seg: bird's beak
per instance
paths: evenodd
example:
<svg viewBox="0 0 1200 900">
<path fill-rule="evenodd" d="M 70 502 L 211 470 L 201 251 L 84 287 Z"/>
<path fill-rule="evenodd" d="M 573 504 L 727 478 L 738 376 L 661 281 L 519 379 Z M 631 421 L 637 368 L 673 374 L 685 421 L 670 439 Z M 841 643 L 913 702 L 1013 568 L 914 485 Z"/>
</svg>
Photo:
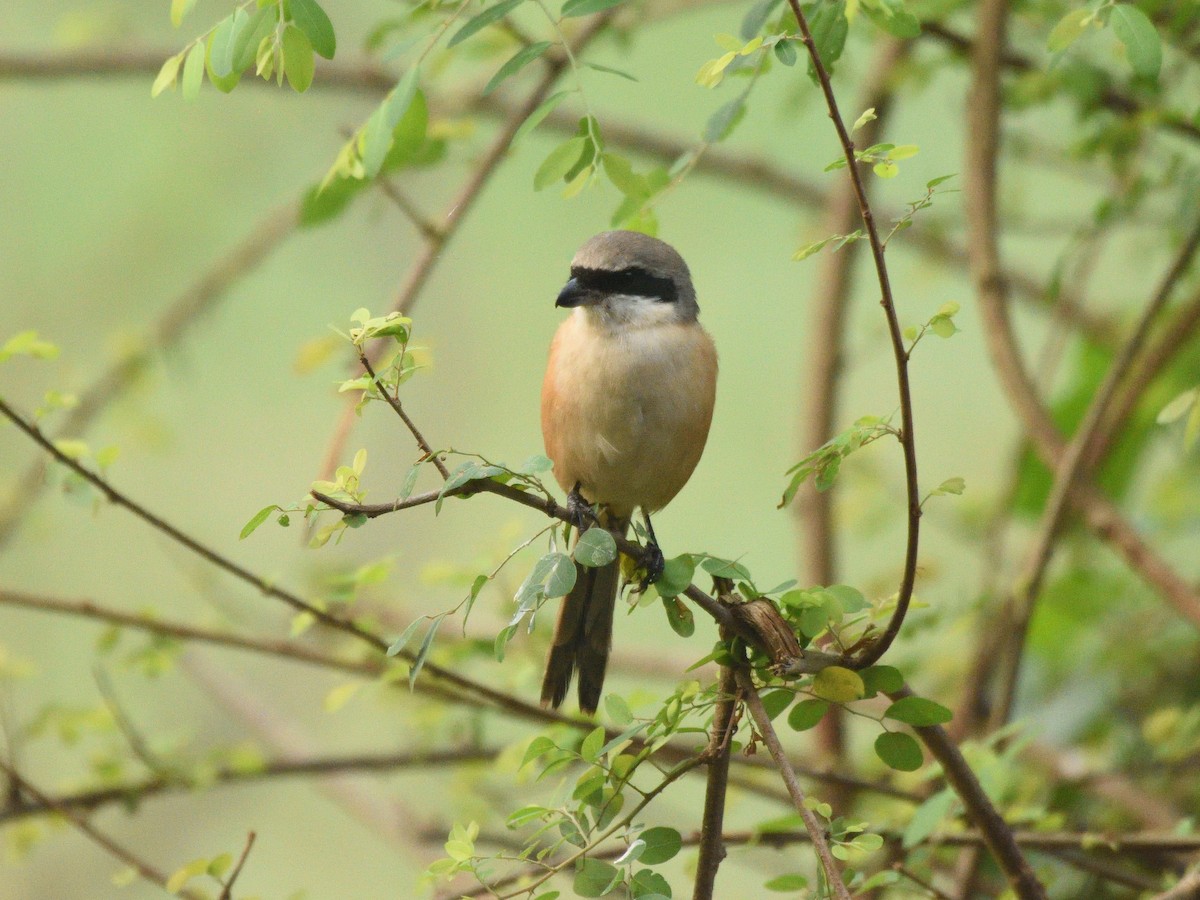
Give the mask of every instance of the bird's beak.
<svg viewBox="0 0 1200 900">
<path fill-rule="evenodd" d="M 592 305 L 600 302 L 600 296 L 584 287 L 575 278 L 571 278 L 561 290 L 556 300 L 556 307 L 574 308 L 579 306 Z"/>
</svg>

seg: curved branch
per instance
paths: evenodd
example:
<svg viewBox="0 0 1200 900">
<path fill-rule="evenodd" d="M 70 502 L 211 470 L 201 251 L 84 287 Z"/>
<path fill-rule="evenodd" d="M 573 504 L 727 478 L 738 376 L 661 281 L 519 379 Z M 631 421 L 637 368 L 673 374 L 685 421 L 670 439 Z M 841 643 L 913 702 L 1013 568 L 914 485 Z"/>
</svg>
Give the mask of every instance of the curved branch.
<svg viewBox="0 0 1200 900">
<path fill-rule="evenodd" d="M 864 668 L 873 664 L 883 656 L 898 634 L 908 610 L 915 584 L 921 510 L 917 469 L 914 423 L 908 367 L 909 358 L 895 306 L 883 246 L 861 176 L 853 142 L 841 117 L 829 77 L 818 52 L 806 19 L 797 0 L 789 0 L 820 85 L 847 163 L 847 170 L 858 205 L 859 213 L 867 232 L 880 290 L 880 303 L 884 311 L 896 367 L 901 419 L 900 440 L 903 450 L 907 504 L 907 534 L 903 572 L 894 612 L 882 634 L 862 651 L 853 661 L 855 668 Z"/>
</svg>

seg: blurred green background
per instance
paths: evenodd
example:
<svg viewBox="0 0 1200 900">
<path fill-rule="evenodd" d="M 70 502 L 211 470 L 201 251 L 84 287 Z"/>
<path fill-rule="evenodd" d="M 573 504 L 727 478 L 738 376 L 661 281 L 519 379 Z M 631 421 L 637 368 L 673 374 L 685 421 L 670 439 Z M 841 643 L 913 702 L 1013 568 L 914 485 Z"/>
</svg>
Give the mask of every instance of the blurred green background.
<svg viewBox="0 0 1200 900">
<path fill-rule="evenodd" d="M 319 76 L 306 96 L 248 79 L 229 97 L 206 85 L 194 104 L 173 93 L 150 99 L 151 74 L 1 81 L 0 339 L 32 327 L 63 349 L 55 363 L 11 359 L 0 373 L 2 395 L 30 411 L 48 388 L 79 391 L 144 334 L 168 305 L 277 207 L 293 202 L 325 172 L 344 139 L 379 99 L 326 88 Z M 266 525 L 242 543 L 239 529 L 260 506 L 300 500 L 319 470 L 344 403 L 334 389 L 348 362 L 344 352 L 312 373 L 297 373 L 297 356 L 360 306 L 386 311 L 419 249 L 419 236 L 384 196 L 369 191 L 336 223 L 296 233 L 235 286 L 84 435 L 92 447 L 120 446 L 112 482 L 190 534 L 279 583 L 317 597 L 337 574 L 385 557 L 395 562 L 388 580 L 366 592 L 394 634 L 416 615 L 452 606 L 470 579 L 539 526 L 539 518 L 487 496 L 379 519 L 320 552 L 304 548 L 302 531 Z M 800 456 L 811 297 L 820 259 L 790 262 L 795 247 L 821 236 L 820 213 L 785 197 L 696 174 L 660 203 L 661 234 L 688 259 L 721 360 L 718 404 L 708 448 L 691 484 L 655 522 L 667 555 L 694 549 L 743 560 L 764 587 L 794 576 L 800 565 L 793 516 L 776 508 L 787 468 Z M 576 246 L 606 225 L 620 197 L 605 183 L 565 201 L 556 189 L 532 192 L 533 171 L 559 139 L 544 126 L 511 152 L 446 250 L 414 312 L 416 341 L 430 350 L 433 366 L 405 386 L 405 405 L 433 443 L 515 463 L 541 450 L 537 400 L 546 348 L 562 313 L 552 306 Z M 108 807 L 96 822 L 168 872 L 194 857 L 238 850 L 251 827 L 259 837 L 239 888 L 263 896 L 413 897 L 415 876 L 440 847 L 412 841 L 415 829 L 469 814 L 504 782 L 449 783 L 444 772 L 362 779 L 397 833 L 361 823 L 306 781 L 286 780 L 150 799 L 135 815 Z M 966 478 L 967 495 L 933 502 L 925 519 L 919 600 L 893 662 L 925 661 L 918 689 L 933 696 L 965 665 L 965 612 L 976 602 L 981 561 L 969 550 L 980 515 L 1004 476 L 1015 433 L 990 371 L 964 273 L 919 260 L 900 235 L 888 252 L 903 323 L 921 323 L 951 299 L 964 303 L 955 339 L 924 342 L 913 367 L 922 484 L 928 490 L 952 475 Z M 127 712 L 160 747 L 203 756 L 204 748 L 248 742 L 312 753 L 406 746 L 443 731 L 413 711 L 405 693 L 366 689 L 333 714 L 321 708 L 327 692 L 345 680 L 308 667 L 196 646 L 170 671 L 148 681 L 113 657 L 101 657 Z M 25 513 L 20 531 L 0 556 L 0 586 L 286 636 L 289 611 L 229 580 L 121 511 L 51 488 Z M 637 82 L 588 71 L 584 88 L 598 118 L 644 125 L 693 141 L 731 89 L 708 91 L 693 81 L 700 64 L 720 53 L 712 34 L 735 31 L 748 3 L 714 5 L 645 25 L 627 46 L 600 40 L 587 57 L 632 72 Z M 7 0 L 0 55 L 99 47 L 170 52 L 228 11 L 228 4 L 202 0 L 177 32 L 163 2 Z M 96 623 L 0 606 L 4 720 L 15 728 L 47 709 L 96 707 Z M 839 495 L 845 580 L 877 599 L 894 591 L 902 556 L 899 448 L 883 441 L 854 459 Z M 928 72 L 908 85 L 885 138 L 922 147 L 876 195 L 889 210 L 921 197 L 928 179 L 961 171 L 963 71 L 929 66 L 922 47 L 911 64 Z M 839 154 L 824 111 L 800 67 L 766 77 L 730 146 L 830 187 L 845 175 L 820 171 Z M 54 829 L 24 856 L 11 844 L 0 867 L 0 898 L 156 897 L 149 885 L 109 886 L 118 865 L 69 829 Z M 1004 170 L 1009 213 L 1042 222 L 1005 248 L 1023 271 L 1047 272 L 1097 188 L 1067 166 Z M 685 643 L 654 607 L 618 620 L 613 686 L 657 699 L 716 636 L 705 620 Z M 840 423 L 896 410 L 893 369 L 871 270 L 859 269 Z M 439 103 L 431 96 L 434 120 L 473 130 L 451 146 L 451 162 L 400 182 L 431 217 L 444 209 L 493 132 L 494 122 Z M 371 407 L 352 433 L 343 462 L 365 446 L 369 500 L 392 498 L 416 453 L 387 411 Z M 114 735 L 86 736 L 81 750 L 44 735 L 19 747 L 17 762 L 44 789 L 66 790 L 87 780 L 86 759 L 121 741 Z M 1133 233 L 1122 246 L 1143 261 L 1136 270 L 1119 254 L 1102 264 L 1095 301 L 1116 307 L 1160 255 L 1157 238 Z M 470 661 L 472 674 L 535 699 L 541 649 L 522 634 L 505 663 Z M 396 6 L 377 2 L 331 5 L 342 64 L 361 60 L 366 31 Z M 849 120 L 871 47 L 856 37 L 835 79 Z M 510 597 L 488 590 L 467 629 L 487 641 L 511 613 Z M 8 488 L 38 455 L 23 435 L 0 429 L 4 479 Z M 927 215 L 961 241 L 960 195 L 946 192 Z M 495 61 L 458 64 L 465 85 L 487 78 Z M 1020 332 L 1033 348 L 1043 332 L 1039 315 L 1020 314 Z M 1025 113 L 1026 125 L 1052 126 L 1062 109 Z M 500 583 L 511 591 L 524 575 L 520 558 Z M 726 874 L 731 897 L 742 873 L 735 862 Z"/>
</svg>

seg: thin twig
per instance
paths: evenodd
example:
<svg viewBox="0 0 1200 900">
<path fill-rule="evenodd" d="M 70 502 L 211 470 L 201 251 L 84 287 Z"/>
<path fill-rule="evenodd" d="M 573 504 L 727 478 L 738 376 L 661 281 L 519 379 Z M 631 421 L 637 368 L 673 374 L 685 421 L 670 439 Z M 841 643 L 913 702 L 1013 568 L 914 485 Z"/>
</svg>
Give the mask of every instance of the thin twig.
<svg viewBox="0 0 1200 900">
<path fill-rule="evenodd" d="M 234 785 L 272 779 L 362 773 L 385 773 L 428 767 L 460 765 L 494 760 L 500 749 L 483 747 L 424 751 L 337 755 L 318 757 L 271 759 L 256 767 L 219 768 L 204 774 L 203 785 Z M 140 781 L 76 792 L 54 798 L 53 804 L 36 800 L 0 807 L 0 824 L 45 814 L 61 808 L 89 811 L 115 803 L 133 805 L 156 796 L 197 789 L 186 778 L 186 771 L 171 777 L 157 776 Z"/>
<path fill-rule="evenodd" d="M 833 894 L 841 900 L 850 900 L 850 895 L 831 853 L 825 831 L 805 802 L 805 795 L 761 701 L 748 670 L 740 667 L 736 672 L 737 681 L 743 698 L 776 766 L 796 809 L 803 821 Z"/>
<path fill-rule="evenodd" d="M 400 418 L 426 457 L 431 460 L 443 478 L 448 480 L 450 473 L 442 459 L 433 449 L 414 422 L 405 411 L 398 397 L 391 394 L 380 380 L 373 367 L 370 358 L 360 350 L 359 355 L 360 363 L 374 384 L 377 391 Z"/>
<path fill-rule="evenodd" d="M 165 889 L 168 881 L 168 876 L 121 845 L 96 828 L 76 811 L 61 804 L 40 790 L 16 772 L 9 762 L 0 759 L 0 768 L 12 782 L 46 808 L 57 813 L 67 820 L 79 831 L 114 857 L 137 872 L 140 877 Z M 203 895 L 185 887 L 176 892 L 178 896 L 201 900 Z"/>
<path fill-rule="evenodd" d="M 852 292 L 855 268 L 862 246 L 857 240 L 821 257 L 816 291 L 811 301 L 813 309 L 811 352 L 802 383 L 807 386 L 807 397 L 800 419 L 801 455 L 828 442 L 834 435 L 844 368 L 844 336 Z M 807 583 L 825 585 L 837 583 L 837 535 L 834 526 L 834 491 L 809 489 L 791 506 L 799 527 L 800 549 Z M 899 66 L 907 57 L 912 44 L 885 37 L 867 76 L 856 109 L 875 109 L 875 118 L 865 123 L 858 132 L 859 140 L 870 146 L 878 142 L 893 106 L 895 77 Z M 852 182 L 841 179 L 828 193 L 822 227 L 824 235 L 848 234 L 855 229 L 861 215 Z M 840 707 L 832 707 L 815 728 L 816 745 L 826 761 L 834 765 L 845 758 L 845 713 Z M 848 808 L 851 798 L 849 791 L 834 790 L 828 799 L 835 808 Z"/>
<path fill-rule="evenodd" d="M 470 176 L 447 206 L 434 230 L 425 232 L 420 254 L 410 267 L 393 303 L 393 310 L 407 315 L 411 311 L 437 264 L 446 257 L 445 248 L 456 235 L 460 225 L 507 154 L 512 140 L 523 122 L 543 103 L 569 63 L 568 53 L 547 56 L 542 76 L 523 101 L 505 118 L 492 142 L 474 167 Z M 354 420 L 354 405 L 348 403 L 343 410 L 326 453 L 322 471 L 331 472 L 342 455 Z M 579 52 L 607 27 L 615 12 L 610 10 L 591 18 L 574 40 L 572 52 Z M 377 353 L 367 353 L 372 362 L 378 362 Z"/>
<path fill-rule="evenodd" d="M 883 633 L 862 651 L 854 661 L 855 668 L 864 668 L 878 662 L 900 631 L 910 603 L 915 583 L 921 510 L 917 469 L 914 423 L 908 367 L 909 358 L 895 306 L 884 254 L 884 244 L 880 237 L 862 179 L 854 145 L 839 111 L 831 83 L 798 0 L 789 0 L 820 85 L 847 163 L 847 170 L 858 204 L 860 216 L 866 229 L 880 290 L 880 302 L 885 314 L 896 368 L 901 420 L 900 442 L 903 450 L 907 504 L 907 535 L 902 580 L 896 596 L 895 609 Z"/>
<path fill-rule="evenodd" d="M 727 852 L 722 841 L 727 787 L 729 782 L 729 769 L 738 703 L 736 678 L 731 666 L 721 666 L 718 684 L 718 698 L 714 708 L 709 744 L 707 750 L 707 778 L 697 865 L 693 891 L 693 900 L 712 900 L 718 870 Z"/>
<path fill-rule="evenodd" d="M 256 839 L 256 832 L 250 831 L 247 836 L 247 839 L 242 852 L 237 862 L 225 883 L 218 900 L 231 900 L 232 896 L 232 889 L 242 870 Z"/>
<path fill-rule="evenodd" d="M 119 701 L 108 675 L 102 667 L 98 665 L 94 668 L 94 677 L 99 691 L 106 705 L 134 754 L 152 773 L 161 778 L 167 780 L 177 777 L 172 767 L 155 754 Z"/>
<path fill-rule="evenodd" d="M 1135 408 L 1152 383 L 1166 366 L 1195 336 L 1200 323 L 1200 290 L 1183 304 L 1160 330 L 1157 340 L 1150 344 L 1126 379 L 1124 389 L 1112 403 L 1104 424 L 1086 452 L 1085 465 L 1089 468 L 1095 467 L 1107 454 L 1111 445 L 1123 432 Z"/>
<path fill-rule="evenodd" d="M 125 509 L 161 533 L 218 568 L 298 611 L 307 612 L 320 624 L 348 634 L 379 652 L 387 652 L 388 644 L 377 636 L 351 621 L 339 619 L 248 570 L 183 532 L 118 490 L 108 481 L 62 452 L 41 431 L 38 426 L 17 413 L 4 399 L 0 397 L 0 414 L 9 420 L 54 458 L 100 491 L 106 500 Z M 486 699 L 500 708 L 512 711 L 519 710 L 537 715 L 545 711 L 426 660 L 423 668 L 424 672 L 456 687 Z M 402 650 L 396 656 L 409 662 L 415 658 L 410 651 Z M 727 616 L 727 612 L 720 605 L 708 598 L 713 605 Z M 510 493 L 520 495 L 513 488 Z"/>
</svg>

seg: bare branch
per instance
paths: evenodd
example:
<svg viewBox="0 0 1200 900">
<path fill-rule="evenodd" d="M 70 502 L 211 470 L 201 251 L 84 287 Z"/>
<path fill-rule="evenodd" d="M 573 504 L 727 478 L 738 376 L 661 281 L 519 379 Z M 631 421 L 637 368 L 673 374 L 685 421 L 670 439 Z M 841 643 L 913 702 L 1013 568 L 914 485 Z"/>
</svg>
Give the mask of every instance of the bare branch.
<svg viewBox="0 0 1200 900">
<path fill-rule="evenodd" d="M 750 712 L 759 733 L 762 737 L 785 785 L 797 811 L 801 817 L 833 893 L 840 900 L 850 900 L 850 895 L 839 870 L 831 854 L 825 832 L 812 810 L 806 804 L 804 791 L 800 785 L 763 705 L 747 669 L 738 668 L 736 675 L 742 698 Z"/>
<path fill-rule="evenodd" d="M 46 808 L 60 814 L 79 831 L 111 855 L 136 871 L 140 877 L 165 889 L 168 881 L 168 876 L 115 841 L 95 827 L 76 811 L 61 804 L 19 775 L 9 762 L 0 759 L 0 769 L 23 793 L 27 793 Z M 184 887 L 175 893 L 191 900 L 202 900 L 201 894 Z"/>
<path fill-rule="evenodd" d="M 713 900 L 715 882 L 719 868 L 727 852 L 722 841 L 726 793 L 729 780 L 729 767 L 733 738 L 737 728 L 736 713 L 738 705 L 736 676 L 731 666 L 721 666 L 717 697 L 707 750 L 707 776 L 697 868 L 693 891 L 693 900 Z"/>
</svg>

